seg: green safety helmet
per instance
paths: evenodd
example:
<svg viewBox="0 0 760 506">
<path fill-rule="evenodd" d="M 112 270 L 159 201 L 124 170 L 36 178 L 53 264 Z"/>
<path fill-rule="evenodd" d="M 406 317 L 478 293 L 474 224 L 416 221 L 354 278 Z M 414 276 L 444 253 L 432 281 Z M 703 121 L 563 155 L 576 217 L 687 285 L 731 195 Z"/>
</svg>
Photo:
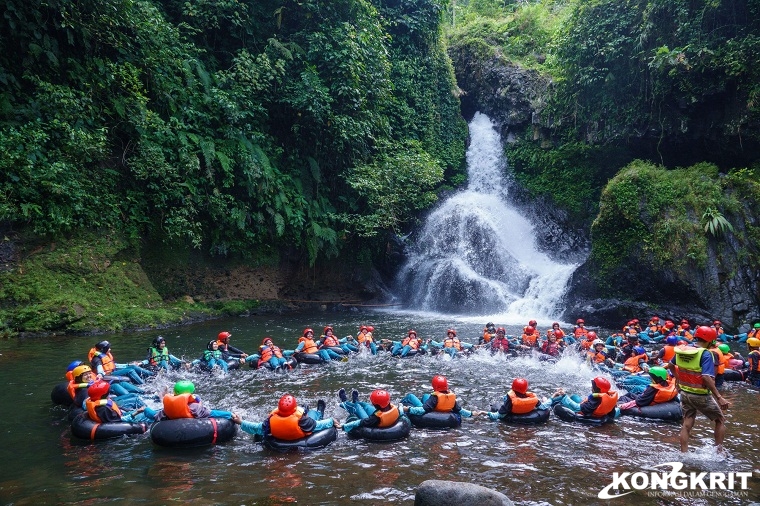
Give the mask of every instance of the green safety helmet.
<svg viewBox="0 0 760 506">
<path fill-rule="evenodd" d="M 728 353 L 730 352 L 730 348 L 728 344 L 723 343 L 718 346 L 718 349 L 723 353 Z"/>
<path fill-rule="evenodd" d="M 186 380 L 182 380 L 175 383 L 174 388 L 174 395 L 187 394 L 193 394 L 195 390 L 195 385 L 190 381 Z"/>
<path fill-rule="evenodd" d="M 753 328 L 758 329 L 760 329 L 760 323 L 755 323 L 753 326 Z"/>
<path fill-rule="evenodd" d="M 661 367 L 651 367 L 649 370 L 649 374 L 654 377 L 661 379 L 659 380 L 667 381 L 668 377 L 668 374 L 665 368 Z"/>
</svg>

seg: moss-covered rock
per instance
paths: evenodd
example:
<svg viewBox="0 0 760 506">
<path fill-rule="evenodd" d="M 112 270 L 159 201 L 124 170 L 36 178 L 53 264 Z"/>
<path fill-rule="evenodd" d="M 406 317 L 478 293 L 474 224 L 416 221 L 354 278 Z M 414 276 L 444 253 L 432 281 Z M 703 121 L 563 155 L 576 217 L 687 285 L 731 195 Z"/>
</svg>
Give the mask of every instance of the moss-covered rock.
<svg viewBox="0 0 760 506">
<path fill-rule="evenodd" d="M 757 231 L 757 210 L 749 203 L 760 197 L 760 181 L 754 171 L 742 170 L 720 175 L 716 166 L 704 163 L 672 171 L 644 161 L 635 161 L 627 166 L 607 184 L 601 196 L 599 213 L 592 226 L 592 250 L 587 264 L 576 274 L 569 300 L 573 301 L 569 314 L 588 313 L 595 306 L 604 306 L 611 317 L 626 318 L 647 307 L 655 311 L 659 308 L 700 319 L 718 318 L 734 328 L 753 321 L 760 315 L 757 272 L 760 247 Z M 616 299 L 618 311 L 611 311 L 607 302 L 600 303 L 599 299 Z"/>
</svg>

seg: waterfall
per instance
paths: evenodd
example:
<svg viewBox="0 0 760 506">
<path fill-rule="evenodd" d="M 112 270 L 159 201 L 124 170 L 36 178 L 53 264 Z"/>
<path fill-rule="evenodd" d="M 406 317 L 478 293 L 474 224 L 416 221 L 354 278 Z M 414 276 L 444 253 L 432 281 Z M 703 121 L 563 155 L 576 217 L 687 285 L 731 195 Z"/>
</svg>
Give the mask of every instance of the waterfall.
<svg viewBox="0 0 760 506">
<path fill-rule="evenodd" d="M 531 318 L 555 319 L 570 277 L 579 264 L 558 264 L 536 248 L 534 226 L 510 202 L 510 181 L 506 174 L 507 167 L 499 134 L 490 118 L 477 112 L 469 125 L 471 142 L 467 152 L 468 186 L 442 202 L 428 216 L 405 265 L 399 273 L 397 290 L 407 309 L 421 311 L 480 317 L 490 315 L 505 323 L 524 323 Z"/>
</svg>

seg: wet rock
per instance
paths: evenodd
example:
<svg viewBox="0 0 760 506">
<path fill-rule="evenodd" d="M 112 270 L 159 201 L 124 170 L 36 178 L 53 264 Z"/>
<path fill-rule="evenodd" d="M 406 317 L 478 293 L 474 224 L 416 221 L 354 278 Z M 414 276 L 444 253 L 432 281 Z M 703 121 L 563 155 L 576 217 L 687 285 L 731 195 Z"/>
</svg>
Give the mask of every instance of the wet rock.
<svg viewBox="0 0 760 506">
<path fill-rule="evenodd" d="M 415 497 L 415 506 L 459 506 L 473 504 L 480 506 L 489 506 L 494 505 L 513 506 L 513 502 L 504 494 L 482 486 L 468 483 L 438 480 L 426 480 L 418 487 Z"/>
</svg>

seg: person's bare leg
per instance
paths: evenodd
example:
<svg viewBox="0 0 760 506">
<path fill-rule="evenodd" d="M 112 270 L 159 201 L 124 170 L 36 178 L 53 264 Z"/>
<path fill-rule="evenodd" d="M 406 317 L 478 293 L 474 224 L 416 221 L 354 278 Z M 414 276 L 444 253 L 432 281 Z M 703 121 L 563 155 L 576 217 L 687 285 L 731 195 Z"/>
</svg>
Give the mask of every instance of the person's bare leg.
<svg viewBox="0 0 760 506">
<path fill-rule="evenodd" d="M 726 426 L 724 420 L 717 420 L 715 423 L 715 428 L 714 432 L 715 444 L 719 452 L 722 452 L 723 448 L 722 446 L 726 430 Z"/>
<path fill-rule="evenodd" d="M 688 452 L 688 441 L 690 436 L 690 432 L 693 426 L 695 421 L 695 417 L 688 418 L 684 417 L 682 427 L 680 433 L 680 448 L 683 453 Z M 717 432 L 717 426 L 716 429 Z"/>
</svg>

